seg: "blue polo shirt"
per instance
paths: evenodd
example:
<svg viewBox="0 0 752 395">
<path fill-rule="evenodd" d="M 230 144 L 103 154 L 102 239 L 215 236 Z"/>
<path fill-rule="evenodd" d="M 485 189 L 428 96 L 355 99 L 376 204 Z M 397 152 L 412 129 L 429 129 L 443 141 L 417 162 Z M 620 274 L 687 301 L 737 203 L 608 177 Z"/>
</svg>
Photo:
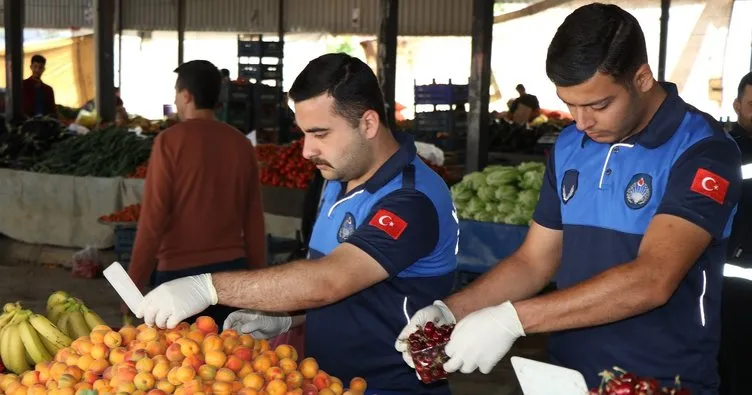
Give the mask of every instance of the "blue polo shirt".
<svg viewBox="0 0 752 395">
<path fill-rule="evenodd" d="M 673 215 L 694 223 L 712 235 L 711 244 L 702 254 L 665 305 L 641 315 L 601 326 L 555 333 L 550 338 L 549 349 L 551 362 L 581 371 L 590 388 L 600 385 L 599 371 L 615 366 L 671 384 L 678 373 L 683 383 L 697 394 L 716 394 L 719 383 L 716 360 L 719 346 L 721 284 L 727 241 L 740 193 L 741 177 L 739 152 L 735 143 L 710 116 L 685 103 L 678 95 L 675 84 L 663 84 L 669 95 L 645 129 L 622 143 L 602 144 L 591 140 L 573 124 L 562 131 L 550 156 L 534 220 L 542 226 L 563 231 L 563 252 L 556 278 L 558 287 L 563 289 L 589 279 L 606 270 L 635 259 L 643 236 L 652 218 L 657 214 Z"/>
<path fill-rule="evenodd" d="M 360 376 L 367 380 L 369 389 L 378 389 L 380 394 L 450 394 L 446 381 L 431 385 L 422 384 L 412 369 L 405 364 L 400 353 L 394 351 L 394 341 L 407 322 L 403 308 L 406 299 L 408 315 L 450 294 L 457 265 L 458 221 L 446 183 L 418 157 L 412 138 L 402 133 L 394 133 L 401 145 L 399 150 L 363 185 L 345 194 L 346 183 L 328 182 L 323 192 L 321 205 L 309 245 L 311 260 L 327 255 L 342 243 L 349 243 L 361 249 L 377 261 L 389 275 L 387 279 L 343 300 L 330 305 L 308 311 L 306 322 L 306 355 L 315 357 L 323 369 L 347 382 L 353 377 Z"/>
</svg>

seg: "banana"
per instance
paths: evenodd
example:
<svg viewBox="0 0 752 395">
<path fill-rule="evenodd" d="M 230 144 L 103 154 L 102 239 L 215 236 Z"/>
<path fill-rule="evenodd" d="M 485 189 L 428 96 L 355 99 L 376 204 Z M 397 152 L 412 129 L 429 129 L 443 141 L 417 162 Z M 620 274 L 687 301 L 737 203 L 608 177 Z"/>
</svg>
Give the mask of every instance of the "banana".
<svg viewBox="0 0 752 395">
<path fill-rule="evenodd" d="M 51 322 L 57 322 L 62 314 L 66 311 L 67 308 L 66 303 L 62 303 L 54 305 L 49 309 L 48 308 L 48 312 L 47 316 Z"/>
<path fill-rule="evenodd" d="M 87 325 L 83 315 L 80 310 L 74 310 L 69 313 L 68 325 L 71 331 L 70 336 L 76 339 L 83 336 L 88 336 L 91 331 Z"/>
<path fill-rule="evenodd" d="M 19 333 L 25 348 L 35 365 L 38 363 L 51 361 L 52 357 L 41 340 L 39 335 L 29 321 L 27 319 L 22 321 L 17 325 Z"/>
<path fill-rule="evenodd" d="M 86 323 L 90 330 L 94 328 L 99 325 L 107 325 L 100 316 L 93 311 L 85 307 L 84 308 L 83 315 Z"/>
<path fill-rule="evenodd" d="M 0 317 L 0 328 L 4 327 L 10 323 L 14 317 L 16 313 L 16 309 L 12 311 L 3 313 Z"/>
<path fill-rule="evenodd" d="M 13 311 L 14 311 L 20 308 L 20 302 L 7 302 L 3 307 L 3 312 L 7 313 Z"/>
<path fill-rule="evenodd" d="M 72 339 L 56 326 L 48 319 L 42 315 L 38 314 L 32 314 L 29 319 L 29 322 L 38 333 L 43 343 L 53 356 L 55 354 L 61 349 L 67 347 L 72 343 Z"/>
<path fill-rule="evenodd" d="M 57 328 L 64 332 L 64 333 L 70 337 L 74 337 L 70 330 L 68 324 L 69 319 L 70 317 L 70 313 L 66 311 L 62 313 L 56 324 Z"/>
<path fill-rule="evenodd" d="M 62 304 L 67 301 L 70 297 L 70 296 L 67 292 L 63 291 L 56 291 L 49 296 L 47 302 L 47 311 L 49 311 L 51 307 L 57 304 Z"/>
<path fill-rule="evenodd" d="M 21 339 L 18 326 L 14 323 L 6 328 L 3 333 L 2 344 L 4 349 L 2 356 L 3 364 L 11 371 L 17 374 L 21 374 L 31 369 L 26 359 L 26 353 L 23 341 Z"/>
</svg>

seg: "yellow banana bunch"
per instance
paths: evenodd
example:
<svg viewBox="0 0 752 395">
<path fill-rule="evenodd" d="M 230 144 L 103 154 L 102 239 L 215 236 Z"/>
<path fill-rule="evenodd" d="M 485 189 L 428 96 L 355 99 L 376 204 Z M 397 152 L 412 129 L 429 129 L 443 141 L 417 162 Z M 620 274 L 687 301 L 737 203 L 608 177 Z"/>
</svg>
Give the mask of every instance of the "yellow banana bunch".
<svg viewBox="0 0 752 395">
<path fill-rule="evenodd" d="M 47 317 L 50 322 L 55 324 L 57 328 L 70 338 L 75 339 L 80 337 L 89 335 L 92 329 L 99 325 L 105 325 L 101 317 L 91 310 L 79 299 L 71 296 L 63 291 L 57 291 L 48 297 L 47 306 Z"/>
<path fill-rule="evenodd" d="M 20 320 L 17 325 L 20 336 L 26 351 L 26 354 L 33 364 L 51 361 L 52 357 L 49 350 L 46 348 L 39 335 L 29 321 L 29 317 L 33 314 L 29 311 L 24 311 Z"/>
<path fill-rule="evenodd" d="M 45 317 L 39 314 L 32 314 L 29 318 L 29 322 L 39 335 L 43 344 L 50 351 L 51 355 L 55 355 L 60 349 L 70 346 L 72 339 Z"/>
<path fill-rule="evenodd" d="M 0 355 L 3 363 L 7 369 L 16 374 L 20 374 L 31 369 L 26 356 L 26 349 L 22 339 L 18 324 L 23 316 L 23 314 L 17 314 L 2 330 L 0 334 Z"/>
</svg>

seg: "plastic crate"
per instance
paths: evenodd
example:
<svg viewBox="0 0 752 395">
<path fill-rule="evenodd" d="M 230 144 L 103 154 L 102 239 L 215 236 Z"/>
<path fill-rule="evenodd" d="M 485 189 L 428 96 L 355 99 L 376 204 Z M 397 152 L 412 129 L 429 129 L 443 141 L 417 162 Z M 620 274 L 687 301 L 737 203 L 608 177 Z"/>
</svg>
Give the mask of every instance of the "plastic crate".
<svg viewBox="0 0 752 395">
<path fill-rule="evenodd" d="M 276 64 L 277 65 L 261 64 L 239 64 L 239 74 L 242 78 L 257 80 L 282 80 L 282 65 Z"/>
<path fill-rule="evenodd" d="M 238 57 L 260 57 L 264 57 L 283 58 L 283 43 L 276 41 L 261 41 L 257 40 L 247 41 L 240 40 L 238 43 Z"/>
<path fill-rule="evenodd" d="M 450 83 L 448 84 L 417 85 L 414 88 L 414 103 L 417 105 L 440 105 L 463 104 L 468 102 L 469 90 L 469 85 L 455 85 Z"/>
<path fill-rule="evenodd" d="M 136 232 L 136 224 L 131 225 L 119 224 L 114 227 L 114 251 L 119 262 L 129 262 L 134 244 L 135 244 Z"/>
<path fill-rule="evenodd" d="M 423 131 L 435 131 L 448 132 L 454 129 L 454 114 L 450 111 L 436 111 L 432 112 L 420 112 L 415 114 L 415 129 Z"/>
</svg>

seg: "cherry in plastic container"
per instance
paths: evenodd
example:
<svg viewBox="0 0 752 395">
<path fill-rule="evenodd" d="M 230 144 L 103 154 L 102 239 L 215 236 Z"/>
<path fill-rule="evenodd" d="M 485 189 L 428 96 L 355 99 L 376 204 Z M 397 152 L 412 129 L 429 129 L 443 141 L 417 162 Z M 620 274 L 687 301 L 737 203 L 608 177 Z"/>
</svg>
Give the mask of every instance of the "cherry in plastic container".
<svg viewBox="0 0 752 395">
<path fill-rule="evenodd" d="M 416 371 L 420 377 L 422 382 L 427 384 L 448 378 L 448 373 L 443 369 L 443 364 L 449 359 L 445 352 L 445 346 L 449 341 L 454 325 L 444 325 L 438 326 L 433 322 L 428 322 L 425 326 L 409 336 L 408 340 L 410 353 L 414 363 Z"/>
</svg>

